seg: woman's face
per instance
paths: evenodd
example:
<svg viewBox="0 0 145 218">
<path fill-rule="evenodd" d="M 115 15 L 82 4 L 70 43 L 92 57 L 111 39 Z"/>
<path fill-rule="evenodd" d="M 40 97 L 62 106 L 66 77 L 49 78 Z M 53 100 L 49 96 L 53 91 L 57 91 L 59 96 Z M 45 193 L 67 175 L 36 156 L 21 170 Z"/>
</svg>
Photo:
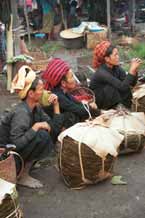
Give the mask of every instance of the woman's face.
<svg viewBox="0 0 145 218">
<path fill-rule="evenodd" d="M 118 66 L 119 64 L 119 53 L 117 48 L 114 48 L 111 55 L 107 57 L 105 57 L 105 61 L 108 66 Z"/>
<path fill-rule="evenodd" d="M 67 72 L 67 73 L 65 77 L 65 80 L 62 81 L 62 85 L 65 90 L 70 91 L 76 87 L 76 81 L 74 77 L 74 75 L 71 69 Z"/>
</svg>

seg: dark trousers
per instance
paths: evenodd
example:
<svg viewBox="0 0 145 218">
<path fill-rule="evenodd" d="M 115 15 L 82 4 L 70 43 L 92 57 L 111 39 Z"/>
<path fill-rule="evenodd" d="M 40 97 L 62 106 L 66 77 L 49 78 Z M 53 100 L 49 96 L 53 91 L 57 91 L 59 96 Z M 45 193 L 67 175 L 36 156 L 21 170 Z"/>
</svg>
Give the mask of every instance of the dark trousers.
<svg viewBox="0 0 145 218">
<path fill-rule="evenodd" d="M 23 161 L 28 161 L 37 160 L 41 159 L 47 156 L 51 151 L 54 147 L 54 145 L 51 138 L 50 134 L 45 130 L 39 130 L 37 133 L 36 137 L 27 145 L 21 150 L 20 149 L 19 153 L 22 157 L 25 160 Z M 17 152 L 17 149 L 16 150 Z"/>
</svg>

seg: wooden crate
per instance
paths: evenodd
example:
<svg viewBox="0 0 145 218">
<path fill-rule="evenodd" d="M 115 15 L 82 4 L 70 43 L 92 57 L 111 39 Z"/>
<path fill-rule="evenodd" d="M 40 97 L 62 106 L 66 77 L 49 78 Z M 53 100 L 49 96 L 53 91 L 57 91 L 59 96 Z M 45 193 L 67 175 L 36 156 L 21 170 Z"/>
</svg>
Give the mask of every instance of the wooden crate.
<svg viewBox="0 0 145 218">
<path fill-rule="evenodd" d="M 107 27 L 105 30 L 98 32 L 88 32 L 87 35 L 87 48 L 89 49 L 93 49 L 95 48 L 97 44 L 104 40 L 107 40 Z"/>
</svg>

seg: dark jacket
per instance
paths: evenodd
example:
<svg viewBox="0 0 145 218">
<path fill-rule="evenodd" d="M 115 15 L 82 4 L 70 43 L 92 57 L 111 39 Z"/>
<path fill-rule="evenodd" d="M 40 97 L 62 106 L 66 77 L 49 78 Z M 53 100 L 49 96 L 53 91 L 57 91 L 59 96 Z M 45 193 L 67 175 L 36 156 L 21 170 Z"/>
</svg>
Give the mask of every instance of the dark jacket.
<svg viewBox="0 0 145 218">
<path fill-rule="evenodd" d="M 134 76 L 128 73 L 128 75 L 121 67 L 117 66 L 113 67 L 112 69 L 108 67 L 104 64 L 99 67 L 99 68 L 92 77 L 91 80 L 90 84 L 90 88 L 94 91 L 96 99 L 96 103 L 100 109 L 108 109 L 112 108 L 118 104 L 120 103 L 129 108 L 131 107 L 131 102 L 132 98 L 131 87 L 135 85 L 137 81 L 137 76 Z"/>
<path fill-rule="evenodd" d="M 59 133 L 62 126 L 62 118 L 60 115 L 56 114 L 52 120 L 48 115 L 44 113 L 42 109 L 38 105 L 32 112 L 25 101 L 24 101 L 20 103 L 15 107 L 15 108 L 2 117 L 0 124 L 0 144 L 4 144 L 11 143 L 16 145 L 18 151 L 29 145 L 35 138 L 37 136 L 37 132 L 32 129 L 33 124 L 37 122 L 41 122 L 44 121 L 48 122 L 49 125 L 50 123 L 51 129 L 52 129 L 51 134 L 57 136 Z"/>
<path fill-rule="evenodd" d="M 53 89 L 53 93 L 54 93 L 58 96 L 60 107 L 61 113 L 68 112 L 70 112 L 74 114 L 82 120 L 88 118 L 88 113 L 84 107 L 82 103 L 76 101 L 71 94 L 67 93 L 64 93 L 62 89 L 57 87 Z M 90 107 L 90 111 L 92 115 L 93 116 L 97 116 L 101 113 L 100 112 L 99 110 L 92 110 Z"/>
</svg>

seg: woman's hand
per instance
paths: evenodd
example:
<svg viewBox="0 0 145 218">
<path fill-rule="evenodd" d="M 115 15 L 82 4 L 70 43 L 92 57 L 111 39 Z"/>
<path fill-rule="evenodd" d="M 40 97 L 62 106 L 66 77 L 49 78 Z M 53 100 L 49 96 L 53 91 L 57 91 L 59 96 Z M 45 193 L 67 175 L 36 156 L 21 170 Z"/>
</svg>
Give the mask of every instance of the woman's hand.
<svg viewBox="0 0 145 218">
<path fill-rule="evenodd" d="M 89 102 L 89 106 L 93 109 L 96 110 L 98 108 L 95 102 L 91 102 L 90 104 Z"/>
<path fill-rule="evenodd" d="M 131 62 L 130 71 L 129 69 L 130 74 L 135 75 L 136 75 L 139 67 L 142 62 L 141 59 L 137 58 L 133 58 Z"/>
</svg>

